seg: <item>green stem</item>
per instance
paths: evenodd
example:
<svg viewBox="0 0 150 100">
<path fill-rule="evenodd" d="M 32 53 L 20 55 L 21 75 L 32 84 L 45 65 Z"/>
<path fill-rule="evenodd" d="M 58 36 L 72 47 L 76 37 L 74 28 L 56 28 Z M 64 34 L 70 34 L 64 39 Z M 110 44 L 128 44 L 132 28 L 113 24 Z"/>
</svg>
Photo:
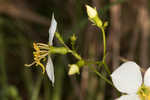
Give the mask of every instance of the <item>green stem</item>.
<svg viewBox="0 0 150 100">
<path fill-rule="evenodd" d="M 73 51 L 70 49 L 69 50 L 69 51 L 76 59 L 81 60 L 82 60 L 82 58 L 77 52 Z"/>
<path fill-rule="evenodd" d="M 95 69 L 96 68 L 91 67 L 94 72 L 102 79 L 109 84 L 114 87 L 111 81 L 109 80 L 104 76 Z"/>
<path fill-rule="evenodd" d="M 104 55 L 103 53 L 103 63 L 105 61 L 106 57 L 106 38 L 104 29 L 100 27 L 101 31 L 102 31 L 103 41 L 104 48 L 103 51 Z"/>
<path fill-rule="evenodd" d="M 59 40 L 62 45 L 64 45 L 64 47 L 66 47 L 71 54 L 76 58 L 79 60 L 81 60 L 82 59 L 80 55 L 76 52 L 72 50 L 65 44 L 63 39 L 62 38 L 59 33 L 56 33 L 56 36 L 58 40 Z M 106 45 L 105 32 L 103 28 L 99 28 L 102 30 L 103 35 L 104 49 L 104 54 L 102 63 L 100 62 L 93 62 L 96 64 L 100 65 L 103 64 L 107 72 L 110 74 L 110 72 L 108 68 L 108 65 L 107 67 L 105 61 L 106 49 Z M 105 77 L 95 69 L 93 68 L 92 68 L 95 73 L 101 78 L 105 81 L 112 86 L 113 86 L 112 82 Z M 90 67 L 90 63 L 94 63 L 92 62 L 89 62 L 87 63 Z"/>
<path fill-rule="evenodd" d="M 85 61 L 87 65 L 90 65 L 95 64 L 101 67 L 103 64 L 103 62 L 97 61 L 93 61 L 87 60 L 89 61 Z"/>
<path fill-rule="evenodd" d="M 73 56 L 79 60 L 81 60 L 82 59 L 80 55 L 75 51 L 71 50 L 65 43 L 63 39 L 58 32 L 54 33 L 56 34 L 56 36 L 59 41 L 64 47 L 68 49 L 68 52 L 72 54 Z"/>
<path fill-rule="evenodd" d="M 92 67 L 91 68 L 98 76 L 109 84 L 113 86 L 112 82 L 109 80 L 95 69 L 96 68 Z M 95 61 L 97 62 L 93 61 L 86 61 L 87 66 L 90 66 L 94 64 L 98 64 L 100 67 L 103 63 L 104 62 Z"/>
<path fill-rule="evenodd" d="M 107 62 L 103 62 L 104 67 L 109 75 L 111 74 L 111 73 L 107 64 L 105 63 Z"/>
<path fill-rule="evenodd" d="M 103 27 L 98 27 L 101 29 L 103 38 L 103 43 L 104 47 L 103 54 L 104 52 L 103 56 L 103 60 L 102 61 L 105 69 L 110 76 L 110 74 L 112 72 L 110 72 L 109 68 L 106 63 L 105 61 L 106 59 L 106 39 L 105 32 Z"/>
</svg>

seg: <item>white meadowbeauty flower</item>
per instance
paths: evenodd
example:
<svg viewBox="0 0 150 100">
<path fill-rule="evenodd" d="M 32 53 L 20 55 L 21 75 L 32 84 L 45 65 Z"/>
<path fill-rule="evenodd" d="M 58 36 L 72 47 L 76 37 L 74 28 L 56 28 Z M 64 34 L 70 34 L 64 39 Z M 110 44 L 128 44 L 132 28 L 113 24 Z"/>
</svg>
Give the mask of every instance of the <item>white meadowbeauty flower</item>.
<svg viewBox="0 0 150 100">
<path fill-rule="evenodd" d="M 52 61 L 50 56 L 49 55 L 50 51 L 49 53 L 50 48 L 53 44 L 53 40 L 55 32 L 57 27 L 57 23 L 54 17 L 54 13 L 52 16 L 51 24 L 49 30 L 49 42 L 48 44 L 40 43 L 33 43 L 34 50 L 35 50 L 33 53 L 34 57 L 34 61 L 30 64 L 25 64 L 25 66 L 29 67 L 34 65 L 36 66 L 40 66 L 42 69 L 43 75 L 45 72 L 45 67 L 43 63 L 41 62 L 45 60 L 48 55 L 48 60 L 46 66 L 46 71 L 49 78 L 52 82 L 53 86 L 54 84 L 55 79 L 54 76 L 54 70 Z"/>
<path fill-rule="evenodd" d="M 142 75 L 140 69 L 140 68 L 135 62 L 129 61 L 122 64 L 122 65 L 111 74 L 112 80 L 114 85 L 117 89 L 119 91 L 122 93 L 124 93 L 126 94 L 117 99 L 115 100 L 150 100 L 150 67 L 145 73 L 143 81 L 142 79 Z"/>
<path fill-rule="evenodd" d="M 54 86 L 55 77 L 54 76 L 54 69 L 52 61 L 50 56 L 48 56 L 48 59 L 46 67 L 46 71 L 49 78 L 52 82 Z M 52 16 L 51 24 L 49 30 L 49 44 L 52 45 L 53 45 L 53 41 L 54 35 L 56 31 L 57 25 L 57 23 L 54 17 L 54 13 Z"/>
</svg>

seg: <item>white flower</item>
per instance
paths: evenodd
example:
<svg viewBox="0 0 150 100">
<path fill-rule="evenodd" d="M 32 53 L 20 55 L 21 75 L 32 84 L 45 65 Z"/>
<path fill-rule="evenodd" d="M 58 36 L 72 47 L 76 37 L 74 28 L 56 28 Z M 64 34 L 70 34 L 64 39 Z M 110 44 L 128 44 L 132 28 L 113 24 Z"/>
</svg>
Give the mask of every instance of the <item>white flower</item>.
<svg viewBox="0 0 150 100">
<path fill-rule="evenodd" d="M 111 74 L 112 80 L 114 85 L 117 89 L 119 91 L 122 93 L 126 93 L 126 95 L 124 95 L 117 99 L 115 100 L 150 100 L 150 69 L 149 67 L 147 71 L 146 71 L 144 76 L 144 80 L 142 80 L 142 75 L 140 69 L 140 68 L 135 62 L 129 61 L 123 64 Z"/>
<path fill-rule="evenodd" d="M 50 56 L 48 56 L 48 59 L 46 67 L 46 71 L 49 78 L 52 82 L 53 86 L 54 84 L 55 79 L 54 74 L 54 69 L 52 61 Z M 49 30 L 49 44 L 52 45 L 53 45 L 53 41 L 52 43 L 54 37 L 55 31 L 56 33 L 57 23 L 54 17 L 54 13 L 52 16 L 51 24 Z"/>
</svg>

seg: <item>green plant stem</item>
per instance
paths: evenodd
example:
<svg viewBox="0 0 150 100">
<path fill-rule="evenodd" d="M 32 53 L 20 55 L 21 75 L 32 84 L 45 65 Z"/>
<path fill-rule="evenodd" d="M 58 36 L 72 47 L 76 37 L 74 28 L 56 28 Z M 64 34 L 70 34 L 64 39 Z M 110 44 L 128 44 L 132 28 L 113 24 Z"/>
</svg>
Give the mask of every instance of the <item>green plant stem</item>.
<svg viewBox="0 0 150 100">
<path fill-rule="evenodd" d="M 81 60 L 82 59 L 80 55 L 75 51 L 72 50 L 65 44 L 63 39 L 58 32 L 56 32 L 56 36 L 59 41 L 64 47 L 68 49 L 68 52 L 72 54 L 73 56 L 79 60 Z"/>
<path fill-rule="evenodd" d="M 103 38 L 103 43 L 104 47 L 103 52 L 104 53 L 103 56 L 103 60 L 102 61 L 105 69 L 110 76 L 111 73 L 108 66 L 107 65 L 105 61 L 106 61 L 106 39 L 105 32 L 103 27 L 98 27 L 101 29 Z"/>
<path fill-rule="evenodd" d="M 79 60 L 81 60 L 82 59 L 80 55 L 76 52 L 72 50 L 63 42 L 62 43 L 64 46 L 65 47 L 67 48 L 69 53 L 70 53 L 76 58 Z"/>
<path fill-rule="evenodd" d="M 105 63 L 107 62 L 103 62 L 104 67 L 109 75 L 109 77 L 111 73 L 107 64 Z"/>
<path fill-rule="evenodd" d="M 89 61 L 85 61 L 87 65 L 95 64 L 101 67 L 103 64 L 103 62 L 97 61 L 91 61 L 87 60 Z"/>
<path fill-rule="evenodd" d="M 103 40 L 103 45 L 104 45 L 103 49 L 104 47 L 103 52 L 103 60 L 101 61 L 105 62 L 106 56 L 106 39 L 105 32 L 103 28 L 100 28 L 102 32 Z"/>
<path fill-rule="evenodd" d="M 91 64 L 97 64 L 101 66 L 103 64 L 107 72 L 110 74 L 110 72 L 108 68 L 108 65 L 107 67 L 105 61 L 106 49 L 106 45 L 105 32 L 103 28 L 101 28 L 102 32 L 103 32 L 103 36 L 104 48 L 104 54 L 103 61 L 101 62 L 94 62 L 90 61 L 86 62 L 89 67 Z M 68 50 L 68 52 L 70 52 L 73 56 L 79 60 L 81 60 L 82 59 L 80 55 L 76 52 L 70 49 L 64 42 L 64 41 L 60 36 L 60 34 L 58 38 L 56 34 L 57 39 L 59 40 L 62 45 L 64 45 L 64 48 L 65 46 Z M 112 82 L 105 77 L 95 69 L 92 67 L 91 67 L 94 72 L 101 78 L 105 81 L 112 86 L 113 86 Z M 58 34 L 60 33 L 55 33 Z"/>
<path fill-rule="evenodd" d="M 113 87 L 114 87 L 111 81 L 109 80 L 104 76 L 100 73 L 93 67 L 90 68 L 102 79 Z"/>
<path fill-rule="evenodd" d="M 112 86 L 113 86 L 112 82 L 109 80 L 95 69 L 94 67 L 90 67 L 101 79 L 105 81 Z M 97 62 L 93 61 L 86 61 L 87 66 L 91 66 L 92 64 L 96 64 L 100 66 L 102 66 L 103 62 L 95 61 Z"/>
</svg>

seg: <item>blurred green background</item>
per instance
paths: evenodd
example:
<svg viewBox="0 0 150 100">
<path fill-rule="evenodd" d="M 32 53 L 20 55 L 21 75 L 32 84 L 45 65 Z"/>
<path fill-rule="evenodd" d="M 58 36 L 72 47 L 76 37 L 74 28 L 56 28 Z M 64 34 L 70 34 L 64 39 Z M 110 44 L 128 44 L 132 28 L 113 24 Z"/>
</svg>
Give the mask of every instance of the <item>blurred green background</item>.
<svg viewBox="0 0 150 100">
<path fill-rule="evenodd" d="M 76 63 L 76 59 L 70 55 L 53 55 L 52 58 L 54 63 L 55 75 L 56 80 L 53 88 L 46 74 L 42 75 L 40 67 L 35 67 L 35 66 L 28 68 L 23 65 L 28 64 L 32 62 L 33 58 L 32 54 L 33 50 L 32 43 L 37 42 L 48 43 L 48 32 L 51 20 L 51 16 L 53 12 L 58 23 L 58 30 L 64 39 L 66 44 L 70 45 L 69 38 L 74 32 L 78 38 L 76 45 L 78 52 L 86 59 L 98 60 L 100 61 L 103 55 L 103 45 L 101 31 L 93 25 L 88 19 L 86 13 L 85 4 L 88 4 L 92 6 L 97 8 L 99 15 L 103 21 L 108 21 L 110 26 L 106 29 L 107 43 L 107 63 L 112 71 L 118 67 L 123 60 L 133 60 L 137 62 L 144 70 L 150 65 L 149 60 L 150 55 L 149 50 L 150 50 L 149 39 L 150 30 L 149 29 L 150 25 L 149 8 L 149 0 L 0 0 L 0 100 L 112 100 L 118 96 L 117 91 L 107 84 L 93 73 L 86 66 L 81 70 L 80 75 L 68 76 L 68 64 Z M 54 45 L 58 46 L 60 45 L 57 39 L 54 37 Z M 105 74 L 102 69 L 99 69 L 100 72 Z"/>
</svg>

